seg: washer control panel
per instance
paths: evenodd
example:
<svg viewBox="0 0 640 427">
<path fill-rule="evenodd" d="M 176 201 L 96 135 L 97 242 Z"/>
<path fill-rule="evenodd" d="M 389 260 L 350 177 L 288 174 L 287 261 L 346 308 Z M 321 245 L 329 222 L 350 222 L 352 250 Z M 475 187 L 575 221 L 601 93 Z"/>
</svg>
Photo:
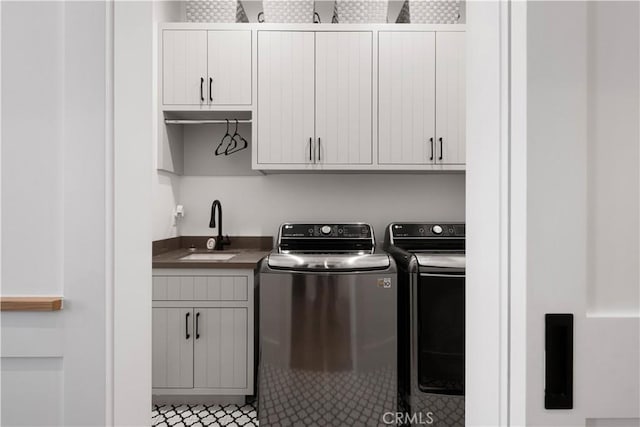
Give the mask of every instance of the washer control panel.
<svg viewBox="0 0 640 427">
<path fill-rule="evenodd" d="M 389 227 L 394 238 L 429 238 L 438 237 L 461 238 L 465 237 L 465 223 L 394 223 Z"/>
<path fill-rule="evenodd" d="M 294 224 L 289 223 L 281 225 L 280 236 L 282 238 L 337 238 L 360 239 L 372 239 L 372 229 L 369 224 L 361 223 L 343 223 L 337 224 L 333 223 L 305 224 L 298 223 Z"/>
</svg>

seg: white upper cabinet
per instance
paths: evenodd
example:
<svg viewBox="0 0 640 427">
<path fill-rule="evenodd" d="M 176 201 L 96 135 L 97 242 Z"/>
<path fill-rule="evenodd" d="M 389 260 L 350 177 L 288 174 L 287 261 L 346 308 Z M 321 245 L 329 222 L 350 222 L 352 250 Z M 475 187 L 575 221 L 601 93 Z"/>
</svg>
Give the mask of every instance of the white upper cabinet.
<svg viewBox="0 0 640 427">
<path fill-rule="evenodd" d="M 372 164 L 372 83 L 373 79 L 372 54 L 372 32 L 320 32 L 258 31 L 258 104 L 257 165 L 272 165 L 276 168 L 309 169 L 321 169 L 334 166 Z"/>
<path fill-rule="evenodd" d="M 465 25 L 375 25 L 289 24 L 283 25 L 167 23 L 160 27 L 162 35 L 161 64 L 162 109 L 196 121 L 242 118 L 251 122 L 251 167 L 256 170 L 357 171 L 464 171 L 466 158 L 465 41 Z M 170 130 L 163 123 L 159 151 L 162 169 L 180 173 L 184 149 L 182 128 Z"/>
<path fill-rule="evenodd" d="M 251 60 L 252 56 L 251 31 L 163 30 L 162 51 L 162 102 L 166 109 L 175 106 L 191 106 L 198 110 L 220 105 L 251 105 L 252 69 Z"/>
<path fill-rule="evenodd" d="M 262 164 L 311 164 L 315 155 L 313 151 L 315 134 L 314 125 L 314 32 L 258 31 L 258 126 L 257 163 Z"/>
<path fill-rule="evenodd" d="M 379 83 L 378 138 L 378 159 L 380 165 L 395 165 L 409 169 L 417 167 L 440 165 L 465 165 L 465 128 L 465 32 L 460 32 L 380 31 L 379 35 L 378 58 Z"/>
<path fill-rule="evenodd" d="M 163 98 L 163 105 L 207 105 L 206 95 L 207 65 L 207 31 L 177 30 L 164 30 L 163 35 L 163 72 L 162 76 Z"/>
<path fill-rule="evenodd" d="M 316 146 L 316 164 L 372 164 L 372 159 L 372 32 L 317 32 L 316 37 Z"/>
<path fill-rule="evenodd" d="M 436 152 L 436 162 L 440 164 L 464 164 L 466 157 L 466 107 L 465 94 L 466 90 L 465 79 L 465 32 L 437 32 L 436 37 Z"/>
<path fill-rule="evenodd" d="M 251 31 L 208 31 L 208 102 L 214 105 L 251 105 Z"/>
<path fill-rule="evenodd" d="M 436 58 L 436 39 L 435 32 L 386 32 L 379 32 L 378 59 L 379 86 L 378 137 L 379 164 L 433 164 L 435 160 Z"/>
</svg>

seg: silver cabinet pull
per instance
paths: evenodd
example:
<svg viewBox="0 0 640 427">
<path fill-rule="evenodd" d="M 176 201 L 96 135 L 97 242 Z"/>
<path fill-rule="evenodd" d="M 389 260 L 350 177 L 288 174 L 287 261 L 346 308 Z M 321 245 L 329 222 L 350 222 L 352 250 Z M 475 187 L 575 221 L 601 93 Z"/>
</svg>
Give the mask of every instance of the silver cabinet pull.
<svg viewBox="0 0 640 427">
<path fill-rule="evenodd" d="M 321 162 L 321 139 L 322 138 L 318 137 L 318 162 Z"/>
</svg>

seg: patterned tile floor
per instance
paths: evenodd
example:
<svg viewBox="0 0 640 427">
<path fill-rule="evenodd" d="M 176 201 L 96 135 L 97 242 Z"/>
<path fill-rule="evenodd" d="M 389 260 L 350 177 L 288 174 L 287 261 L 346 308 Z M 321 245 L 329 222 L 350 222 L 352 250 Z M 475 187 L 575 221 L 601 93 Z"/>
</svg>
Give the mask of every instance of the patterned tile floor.
<svg viewBox="0 0 640 427">
<path fill-rule="evenodd" d="M 263 380 L 258 382 L 261 412 L 259 419 L 262 423 L 271 426 L 297 426 L 301 425 L 362 427 L 380 425 L 381 418 L 385 412 L 392 412 L 396 410 L 396 375 L 391 366 L 369 371 L 347 371 L 329 372 L 282 368 L 272 364 L 264 363 L 261 370 Z"/>
<path fill-rule="evenodd" d="M 190 426 L 198 427 L 203 426 L 224 426 L 235 427 L 242 426 L 251 427 L 258 426 L 256 407 L 250 404 L 242 406 L 231 404 L 229 405 L 154 405 L 152 413 L 152 425 L 165 427 L 168 426 L 179 426 L 183 427 Z"/>
</svg>

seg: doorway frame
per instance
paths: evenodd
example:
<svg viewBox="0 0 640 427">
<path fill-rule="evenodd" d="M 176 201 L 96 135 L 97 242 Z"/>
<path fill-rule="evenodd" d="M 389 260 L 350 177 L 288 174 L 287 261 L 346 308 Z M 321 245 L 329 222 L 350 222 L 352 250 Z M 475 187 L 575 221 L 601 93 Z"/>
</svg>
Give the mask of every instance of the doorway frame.
<svg viewBox="0 0 640 427">
<path fill-rule="evenodd" d="M 510 351 L 511 281 L 511 239 L 514 225 L 511 220 L 511 95 L 511 51 L 512 7 L 517 1 L 467 1 L 467 34 L 473 34 L 467 37 L 467 160 L 466 178 L 467 268 L 466 294 L 466 426 L 512 426 L 510 403 L 511 375 Z"/>
<path fill-rule="evenodd" d="M 523 284 L 521 275 L 525 266 L 520 251 L 525 236 L 522 218 L 526 194 L 514 192 L 514 188 L 526 188 L 526 169 L 514 171 L 515 166 L 526 162 L 526 147 L 512 147 L 513 134 L 513 95 L 522 95 L 522 64 L 513 63 L 512 28 L 522 37 L 522 8 L 526 12 L 525 1 L 467 1 L 467 32 L 475 35 L 467 38 L 467 111 L 476 111 L 467 115 L 466 221 L 467 225 L 467 292 L 466 425 L 471 426 L 521 425 L 518 409 L 525 396 L 513 392 L 523 385 L 511 381 L 523 366 L 510 350 L 510 345 L 520 343 L 514 333 L 523 325 L 510 323 L 512 302 L 521 303 Z M 113 148 L 114 205 L 113 258 L 113 335 L 108 337 L 113 376 L 109 407 L 113 411 L 111 419 L 115 425 L 149 425 L 151 405 L 151 185 L 153 130 L 152 73 L 154 68 L 152 49 L 153 1 L 140 2 L 114 2 L 113 26 L 109 30 L 114 41 L 113 56 Z M 513 86 L 514 71 L 518 72 L 518 86 Z M 518 20 L 511 20 L 515 11 Z"/>
</svg>

